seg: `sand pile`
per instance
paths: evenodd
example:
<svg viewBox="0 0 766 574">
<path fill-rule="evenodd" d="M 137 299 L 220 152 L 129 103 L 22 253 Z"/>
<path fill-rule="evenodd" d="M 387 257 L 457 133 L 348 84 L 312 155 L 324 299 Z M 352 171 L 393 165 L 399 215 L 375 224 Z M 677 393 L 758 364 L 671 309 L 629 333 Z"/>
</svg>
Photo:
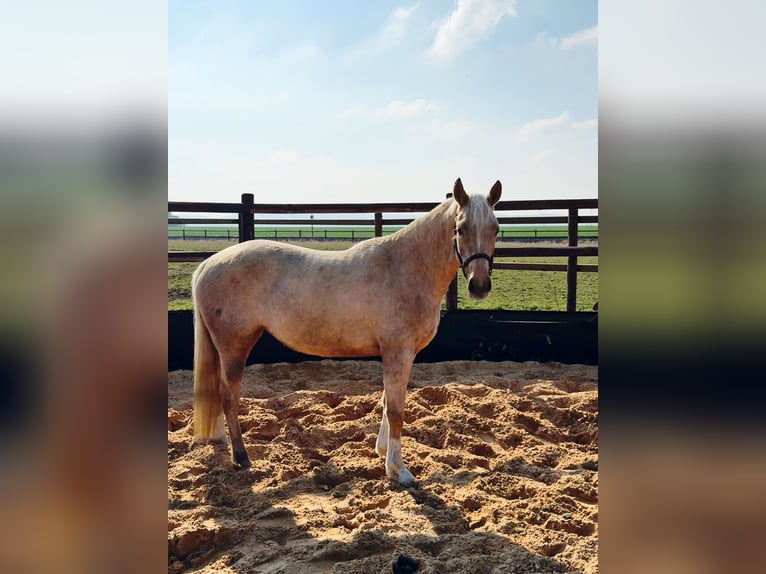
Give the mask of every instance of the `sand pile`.
<svg viewBox="0 0 766 574">
<path fill-rule="evenodd" d="M 385 477 L 383 462 L 373 450 L 380 421 L 381 363 L 360 361 L 323 361 L 298 364 L 255 365 L 248 367 L 242 389 L 240 421 L 253 468 L 248 472 L 232 471 L 228 446 L 192 446 L 190 431 L 192 382 L 190 370 L 169 373 L 168 409 L 168 572 L 353 573 L 390 573 L 397 556 L 404 554 L 419 562 L 418 573 L 597 572 L 598 409 L 597 367 L 531 363 L 448 362 L 413 366 L 401 446 L 406 463 L 419 482 L 419 488 L 403 489 Z"/>
</svg>

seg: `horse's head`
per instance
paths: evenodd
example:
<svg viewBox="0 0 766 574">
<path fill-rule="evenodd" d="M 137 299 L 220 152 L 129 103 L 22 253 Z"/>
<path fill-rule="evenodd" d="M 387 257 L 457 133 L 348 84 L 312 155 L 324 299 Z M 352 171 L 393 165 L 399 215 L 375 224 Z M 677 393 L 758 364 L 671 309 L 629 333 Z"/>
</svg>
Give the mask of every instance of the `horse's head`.
<svg viewBox="0 0 766 574">
<path fill-rule="evenodd" d="M 469 295 L 475 299 L 484 299 L 491 289 L 491 274 L 495 242 L 499 227 L 492 208 L 500 199 L 502 186 L 499 180 L 495 183 L 486 197 L 478 194 L 467 195 L 459 177 L 454 184 L 453 197 L 458 206 L 455 223 L 454 249 L 455 255 L 468 282 Z"/>
</svg>

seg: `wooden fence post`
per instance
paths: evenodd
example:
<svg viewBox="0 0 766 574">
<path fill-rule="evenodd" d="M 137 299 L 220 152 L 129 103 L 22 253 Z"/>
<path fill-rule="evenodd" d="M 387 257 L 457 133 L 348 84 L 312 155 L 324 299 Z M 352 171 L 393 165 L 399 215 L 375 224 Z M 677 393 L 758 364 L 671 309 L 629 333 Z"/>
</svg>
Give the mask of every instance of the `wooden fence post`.
<svg viewBox="0 0 766 574">
<path fill-rule="evenodd" d="M 242 193 L 241 198 L 242 206 L 239 215 L 239 242 L 248 241 L 254 239 L 254 215 L 251 210 L 252 206 L 254 203 L 254 195 L 251 193 Z"/>
<path fill-rule="evenodd" d="M 382 237 L 382 212 L 374 212 L 374 237 Z"/>
<path fill-rule="evenodd" d="M 458 309 L 458 277 L 457 272 L 455 276 L 449 285 L 446 295 L 446 309 L 449 311 L 453 311 Z M 447 193 L 446 198 L 448 199 L 452 197 L 452 193 Z"/>
<path fill-rule="evenodd" d="M 574 312 L 576 309 L 577 279 L 577 268 L 578 260 L 577 256 L 569 256 L 567 266 L 567 312 Z M 568 219 L 568 245 L 575 248 L 578 244 L 578 208 L 570 208 Z"/>
</svg>

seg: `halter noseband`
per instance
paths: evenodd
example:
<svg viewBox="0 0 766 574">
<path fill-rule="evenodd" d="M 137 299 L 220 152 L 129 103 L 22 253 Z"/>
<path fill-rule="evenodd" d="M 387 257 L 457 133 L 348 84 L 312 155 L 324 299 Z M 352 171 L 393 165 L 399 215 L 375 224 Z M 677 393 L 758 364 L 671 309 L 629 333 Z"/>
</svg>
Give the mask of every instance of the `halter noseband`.
<svg viewBox="0 0 766 574">
<path fill-rule="evenodd" d="M 458 248 L 457 241 L 457 231 L 456 229 L 453 238 L 453 245 L 455 254 L 460 264 L 460 267 L 466 279 L 467 279 L 467 275 L 466 268 L 469 263 L 477 259 L 485 259 L 489 262 L 488 274 L 491 275 L 493 267 L 493 257 L 484 253 L 476 253 L 468 257 L 464 260 Z"/>
</svg>

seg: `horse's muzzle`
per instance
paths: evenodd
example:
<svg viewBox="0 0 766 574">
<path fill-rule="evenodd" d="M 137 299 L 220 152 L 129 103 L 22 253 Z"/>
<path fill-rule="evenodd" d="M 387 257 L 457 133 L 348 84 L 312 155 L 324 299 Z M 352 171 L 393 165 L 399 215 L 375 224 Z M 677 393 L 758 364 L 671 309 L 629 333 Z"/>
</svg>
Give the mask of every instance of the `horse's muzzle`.
<svg viewBox="0 0 766 574">
<path fill-rule="evenodd" d="M 468 281 L 468 289 L 470 297 L 474 299 L 482 299 L 486 298 L 490 291 L 492 286 L 490 277 L 488 276 L 482 281 L 472 275 Z"/>
</svg>

